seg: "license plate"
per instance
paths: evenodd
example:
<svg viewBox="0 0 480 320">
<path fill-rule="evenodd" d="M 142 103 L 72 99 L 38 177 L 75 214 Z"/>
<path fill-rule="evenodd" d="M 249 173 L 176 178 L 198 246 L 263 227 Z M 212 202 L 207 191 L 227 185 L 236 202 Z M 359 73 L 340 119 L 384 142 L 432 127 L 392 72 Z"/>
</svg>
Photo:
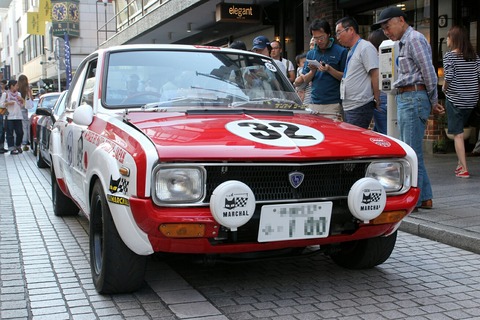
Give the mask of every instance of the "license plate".
<svg viewBox="0 0 480 320">
<path fill-rule="evenodd" d="M 258 239 L 259 242 L 318 238 L 323 238 L 328 236 L 333 204 L 332 202 L 314 202 L 312 203 L 272 205 L 266 205 L 262 207 L 261 212 Z"/>
</svg>

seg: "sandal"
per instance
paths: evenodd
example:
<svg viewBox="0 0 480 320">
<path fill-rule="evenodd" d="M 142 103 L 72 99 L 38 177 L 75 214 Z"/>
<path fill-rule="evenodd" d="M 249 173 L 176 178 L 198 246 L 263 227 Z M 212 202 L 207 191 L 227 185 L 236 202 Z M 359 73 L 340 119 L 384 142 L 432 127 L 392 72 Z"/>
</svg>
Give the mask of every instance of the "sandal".
<svg viewBox="0 0 480 320">
<path fill-rule="evenodd" d="M 18 154 L 19 152 L 19 151 L 15 149 L 11 151 L 10 154 Z"/>
</svg>

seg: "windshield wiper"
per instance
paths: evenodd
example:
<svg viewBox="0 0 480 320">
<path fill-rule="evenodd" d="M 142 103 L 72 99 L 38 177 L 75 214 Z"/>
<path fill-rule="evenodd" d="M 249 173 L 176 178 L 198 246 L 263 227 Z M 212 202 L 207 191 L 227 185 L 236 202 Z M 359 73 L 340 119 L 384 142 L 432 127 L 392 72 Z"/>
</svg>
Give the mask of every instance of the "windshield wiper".
<svg viewBox="0 0 480 320">
<path fill-rule="evenodd" d="M 225 82 L 234 86 L 240 88 L 240 85 L 236 82 L 226 79 L 217 75 L 204 73 L 198 72 L 196 72 L 196 75 L 199 76 L 203 76 L 214 79 L 224 82 Z"/>
<path fill-rule="evenodd" d="M 175 105 L 185 105 L 187 104 L 191 106 L 201 106 L 224 105 L 228 105 L 231 101 L 231 99 L 220 98 L 216 97 L 215 98 L 207 97 L 202 97 L 189 96 L 185 97 L 177 98 L 156 102 L 146 104 L 141 107 L 141 110 L 152 111 L 164 107 L 169 107 Z"/>
<path fill-rule="evenodd" d="M 248 97 L 245 97 L 228 92 L 216 89 L 207 88 L 195 86 L 191 86 L 192 89 L 195 89 L 208 91 L 225 94 L 227 96 L 228 96 L 244 101 L 248 101 Z M 225 99 L 227 98 L 222 98 Z M 221 99 L 220 97 L 219 99 Z"/>
<path fill-rule="evenodd" d="M 233 107 L 242 106 L 246 104 L 260 104 L 264 105 L 277 104 L 284 104 L 292 106 L 297 105 L 299 104 L 293 100 L 282 98 L 254 98 L 247 101 L 235 102 L 231 103 Z"/>
</svg>

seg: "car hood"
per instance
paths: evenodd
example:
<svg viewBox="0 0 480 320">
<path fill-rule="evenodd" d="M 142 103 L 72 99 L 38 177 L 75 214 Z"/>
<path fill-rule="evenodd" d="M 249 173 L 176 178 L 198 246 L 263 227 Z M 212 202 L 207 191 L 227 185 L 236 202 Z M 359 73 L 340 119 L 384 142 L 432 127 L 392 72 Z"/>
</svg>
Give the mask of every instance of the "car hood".
<svg viewBox="0 0 480 320">
<path fill-rule="evenodd" d="M 195 160 L 220 160 L 239 161 L 252 159 L 270 161 L 330 160 L 350 158 L 401 157 L 405 156 L 405 150 L 392 138 L 345 123 L 306 113 L 280 112 L 251 112 L 230 114 L 219 112 L 172 113 L 134 112 L 128 114 L 129 122 L 148 136 L 157 147 L 159 156 L 163 161 L 176 160 L 186 161 Z"/>
</svg>

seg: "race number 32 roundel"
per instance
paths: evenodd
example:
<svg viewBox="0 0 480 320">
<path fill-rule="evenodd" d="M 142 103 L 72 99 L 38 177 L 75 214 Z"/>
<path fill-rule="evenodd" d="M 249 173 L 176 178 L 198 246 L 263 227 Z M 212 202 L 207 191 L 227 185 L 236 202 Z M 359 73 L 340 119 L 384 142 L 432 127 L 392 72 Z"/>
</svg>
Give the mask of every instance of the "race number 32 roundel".
<svg viewBox="0 0 480 320">
<path fill-rule="evenodd" d="M 313 128 L 299 124 L 274 120 L 254 120 L 244 120 L 234 121 L 226 124 L 226 129 L 232 133 L 245 139 L 272 146 L 285 147 L 305 147 L 317 145 L 324 140 L 324 134 Z"/>
</svg>

